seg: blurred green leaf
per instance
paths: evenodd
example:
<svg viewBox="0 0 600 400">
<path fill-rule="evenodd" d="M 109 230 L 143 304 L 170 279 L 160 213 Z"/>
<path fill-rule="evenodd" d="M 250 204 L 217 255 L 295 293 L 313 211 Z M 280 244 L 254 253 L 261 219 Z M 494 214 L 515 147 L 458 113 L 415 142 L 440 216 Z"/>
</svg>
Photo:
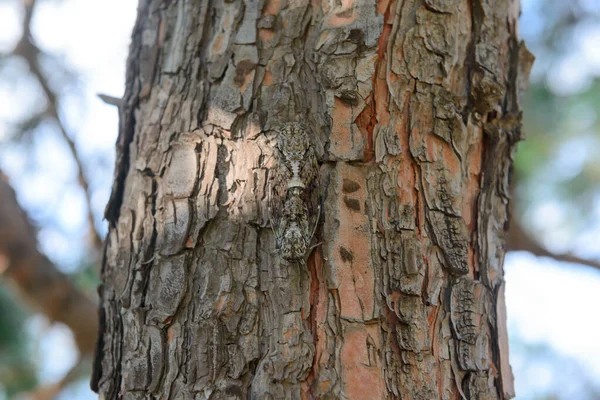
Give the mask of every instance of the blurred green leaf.
<svg viewBox="0 0 600 400">
<path fill-rule="evenodd" d="M 29 338 L 25 333 L 24 327 L 26 319 L 29 314 L 8 294 L 5 287 L 0 286 L 0 388 L 9 397 L 14 394 L 23 391 L 33 389 L 37 384 L 36 372 L 34 364 L 31 357 Z"/>
</svg>

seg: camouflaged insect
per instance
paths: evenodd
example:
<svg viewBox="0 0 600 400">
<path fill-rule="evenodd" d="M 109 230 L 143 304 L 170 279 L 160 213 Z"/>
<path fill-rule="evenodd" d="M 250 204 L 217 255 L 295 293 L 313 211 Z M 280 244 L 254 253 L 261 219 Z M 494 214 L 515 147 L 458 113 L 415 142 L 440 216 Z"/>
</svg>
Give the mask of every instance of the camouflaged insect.
<svg viewBox="0 0 600 400">
<path fill-rule="evenodd" d="M 270 185 L 270 204 L 271 226 L 275 235 L 276 247 L 281 250 L 282 257 L 289 261 L 296 261 L 303 260 L 310 247 L 310 243 L 317 227 L 320 213 L 318 186 L 317 180 L 318 174 L 318 165 L 316 155 L 305 127 L 297 123 L 291 123 L 284 126 L 279 132 L 276 148 L 276 164 L 275 173 Z"/>
</svg>

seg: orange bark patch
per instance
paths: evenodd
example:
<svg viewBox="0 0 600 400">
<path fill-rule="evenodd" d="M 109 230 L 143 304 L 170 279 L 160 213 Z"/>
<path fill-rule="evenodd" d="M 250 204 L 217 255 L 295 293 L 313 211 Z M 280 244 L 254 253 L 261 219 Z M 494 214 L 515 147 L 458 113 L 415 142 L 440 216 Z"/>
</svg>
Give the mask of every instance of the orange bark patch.
<svg viewBox="0 0 600 400">
<path fill-rule="evenodd" d="M 473 279 L 475 275 L 472 271 L 476 271 L 479 272 L 480 270 L 478 260 L 479 253 L 476 253 L 472 246 L 469 246 L 468 251 L 467 262 L 471 275 L 470 275 Z M 490 269 L 488 271 L 488 275 L 491 279 L 495 279 L 496 275 L 497 275 L 495 271 L 496 270 Z"/>
<path fill-rule="evenodd" d="M 224 46 L 226 41 L 225 35 L 221 33 L 216 36 L 211 46 L 211 54 L 219 54 L 224 50 Z"/>
<path fill-rule="evenodd" d="M 397 189 L 399 200 L 399 204 L 406 206 L 415 206 L 415 192 L 414 194 L 415 180 L 414 167 L 409 162 L 405 162 L 398 165 L 398 170 Z"/>
<path fill-rule="evenodd" d="M 370 261 L 370 235 L 368 218 L 365 213 L 364 206 L 367 197 L 366 182 L 363 169 L 339 162 L 339 180 L 335 183 L 338 187 L 336 192 L 340 193 L 337 203 L 339 226 L 333 247 L 329 256 L 333 267 L 333 279 L 338 288 L 341 307 L 341 316 L 361 320 L 367 320 L 373 318 L 374 306 L 374 276 Z M 344 190 L 344 181 L 347 189 L 351 186 L 353 190 Z"/>
<path fill-rule="evenodd" d="M 374 96 L 376 108 L 375 107 L 377 122 L 383 125 L 388 125 L 390 121 L 389 104 L 389 92 L 384 73 L 386 66 L 384 58 L 380 58 L 378 61 L 378 65 L 376 71 L 376 78 L 373 83 L 374 87 Z"/>
<path fill-rule="evenodd" d="M 269 70 L 265 71 L 263 79 L 263 85 L 266 86 L 271 86 L 273 83 L 273 75 Z"/>
<path fill-rule="evenodd" d="M 352 399 L 382 399 L 386 397 L 385 385 L 382 374 L 382 370 L 379 359 L 377 355 L 380 348 L 379 335 L 379 326 L 375 325 L 354 325 L 346 328 L 344 334 L 344 343 L 341 353 L 341 360 L 343 367 L 343 372 L 344 392 L 347 398 Z"/>
<path fill-rule="evenodd" d="M 392 24 L 384 24 L 382 32 L 378 40 L 377 57 L 375 72 L 375 76 L 373 78 L 374 96 L 378 121 L 383 124 L 387 124 L 389 121 L 389 109 L 388 105 L 389 99 L 389 89 L 387 85 L 386 78 L 387 69 L 386 54 L 388 44 L 392 29 Z M 385 9 L 382 13 L 384 14 L 384 20 L 387 20 L 389 16 L 389 4 L 385 1 L 378 3 L 378 10 L 384 5 L 380 3 L 385 3 Z"/>
<path fill-rule="evenodd" d="M 373 136 L 373 131 L 377 121 L 375 113 L 374 101 L 370 96 L 366 101 L 367 104 L 354 122 L 366 139 L 366 143 L 363 161 L 368 162 L 372 160 L 374 155 Z"/>
<path fill-rule="evenodd" d="M 332 113 L 333 124 L 330 139 L 332 147 L 333 145 L 337 150 L 334 152 L 344 154 L 350 153 L 352 146 L 351 124 L 352 120 L 351 116 L 352 112 L 351 108 L 339 99 L 335 97 Z"/>
<path fill-rule="evenodd" d="M 468 170 L 467 182 L 464 195 L 465 199 L 462 210 L 466 224 L 470 232 L 474 232 L 477 228 L 476 223 L 476 215 L 477 209 L 476 204 L 480 189 L 480 182 L 482 159 L 482 142 L 480 139 L 476 144 L 472 145 L 468 152 L 466 163 Z"/>
<path fill-rule="evenodd" d="M 353 158 L 354 153 L 363 146 L 363 136 L 354 123 L 355 120 L 360 111 L 352 107 L 336 97 L 334 103 L 331 113 L 333 123 L 330 138 L 330 152 L 337 157 L 344 158 Z"/>
<path fill-rule="evenodd" d="M 388 125 L 390 118 L 388 108 L 389 91 L 386 84 L 385 75 L 386 66 L 385 57 L 385 52 L 391 31 L 391 25 L 385 24 L 378 41 L 377 57 L 375 60 L 375 72 L 372 77 L 373 93 L 366 101 L 367 105 L 359 115 L 355 121 L 358 127 L 366 139 L 363 161 L 368 162 L 372 160 L 374 156 L 373 136 L 375 127 L 378 123 L 384 125 Z M 386 6 L 383 12 L 387 12 L 387 4 Z"/>
<path fill-rule="evenodd" d="M 381 0 L 377 2 L 377 11 L 378 13 L 383 15 L 387 18 L 384 19 L 387 20 L 388 12 L 389 8 L 390 0 Z"/>
<path fill-rule="evenodd" d="M 316 374 L 318 374 L 320 367 L 327 367 L 327 362 L 328 354 L 326 346 L 327 336 L 324 326 L 327 316 L 327 303 L 328 299 L 327 288 L 324 283 L 323 274 L 323 263 L 322 256 L 319 250 L 315 250 L 310 256 L 307 263 L 307 267 L 311 274 L 311 285 L 309 299 L 310 308 L 309 325 L 311 329 L 315 348 L 315 356 L 313 359 L 313 364 L 308 377 L 301 385 L 301 395 L 302 399 L 310 399 L 314 398 L 312 391 Z M 321 389 L 330 385 L 332 381 L 320 382 Z M 322 392 L 322 390 L 317 391 Z"/>
<path fill-rule="evenodd" d="M 444 160 L 444 166 L 449 170 L 450 175 L 460 177 L 461 175 L 461 164 L 460 160 L 452 148 L 450 144 L 445 144 L 442 148 L 442 156 Z"/>
<path fill-rule="evenodd" d="M 511 398 L 515 396 L 514 383 L 514 377 L 509 362 L 509 343 L 506 323 L 507 319 L 506 313 L 505 292 L 505 285 L 503 282 L 498 292 L 496 316 L 497 316 L 498 338 L 499 343 L 498 345 L 500 361 L 500 373 L 502 381 L 502 386 L 505 398 Z"/>
<path fill-rule="evenodd" d="M 231 315 L 234 311 L 231 309 L 233 297 L 228 294 L 229 293 L 221 292 L 215 303 L 215 311 L 220 314 L 227 316 Z"/>
<path fill-rule="evenodd" d="M 259 29 L 258 32 L 259 37 L 262 41 L 267 42 L 269 42 L 272 38 L 274 35 L 274 34 L 273 30 L 269 29 Z"/>
<path fill-rule="evenodd" d="M 477 142 L 471 145 L 468 151 L 465 164 L 467 165 L 467 174 L 463 192 L 462 214 L 469 233 L 477 232 L 477 222 L 478 202 L 480 191 L 480 183 L 483 158 L 483 146 L 482 135 L 478 132 L 480 128 L 470 124 L 467 128 L 469 137 L 478 137 Z M 480 271 L 479 260 L 479 246 L 469 246 L 468 263 L 470 271 Z M 492 279 L 495 279 L 496 270 L 489 268 L 488 273 Z"/>
<path fill-rule="evenodd" d="M 267 1 L 263 9 L 263 15 L 277 15 L 279 11 L 281 4 L 280 0 L 267 0 Z"/>
<path fill-rule="evenodd" d="M 327 25 L 332 27 L 336 27 L 341 26 L 352 24 L 356 19 L 356 14 L 352 8 L 348 9 L 342 10 L 331 16 L 326 20 Z"/>
</svg>

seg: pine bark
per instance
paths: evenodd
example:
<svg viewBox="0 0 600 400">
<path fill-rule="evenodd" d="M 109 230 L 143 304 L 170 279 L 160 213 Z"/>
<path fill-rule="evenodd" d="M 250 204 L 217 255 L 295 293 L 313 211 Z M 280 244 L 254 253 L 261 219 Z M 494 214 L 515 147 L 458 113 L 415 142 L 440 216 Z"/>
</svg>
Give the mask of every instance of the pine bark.
<svg viewBox="0 0 600 400">
<path fill-rule="evenodd" d="M 521 136 L 520 96 L 533 58 L 517 37 L 518 0 L 469 0 L 291 1 L 282 0 L 178 1 L 141 0 L 133 34 L 121 118 L 113 192 L 105 214 L 110 225 L 102 273 L 101 330 L 92 385 L 107 399 L 389 399 L 502 399 L 514 397 L 506 331 L 503 267 L 511 155 Z M 318 159 L 322 214 L 314 248 L 303 268 L 281 261 L 269 223 L 269 182 L 273 174 L 278 125 L 299 121 L 308 126 Z"/>
</svg>

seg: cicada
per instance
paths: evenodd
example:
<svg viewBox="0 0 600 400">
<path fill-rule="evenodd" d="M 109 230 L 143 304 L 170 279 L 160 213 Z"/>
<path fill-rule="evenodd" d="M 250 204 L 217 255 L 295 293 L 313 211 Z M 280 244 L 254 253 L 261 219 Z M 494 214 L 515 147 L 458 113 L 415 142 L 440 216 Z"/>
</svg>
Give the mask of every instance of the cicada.
<svg viewBox="0 0 600 400">
<path fill-rule="evenodd" d="M 298 123 L 290 123 L 283 126 L 278 133 L 275 155 L 276 164 L 269 188 L 270 196 L 269 206 L 270 210 L 271 226 L 275 236 L 277 250 L 281 250 L 282 258 L 291 261 L 303 260 L 306 255 L 318 224 L 320 215 L 320 200 L 318 180 L 319 168 L 315 151 L 305 127 Z"/>
</svg>

